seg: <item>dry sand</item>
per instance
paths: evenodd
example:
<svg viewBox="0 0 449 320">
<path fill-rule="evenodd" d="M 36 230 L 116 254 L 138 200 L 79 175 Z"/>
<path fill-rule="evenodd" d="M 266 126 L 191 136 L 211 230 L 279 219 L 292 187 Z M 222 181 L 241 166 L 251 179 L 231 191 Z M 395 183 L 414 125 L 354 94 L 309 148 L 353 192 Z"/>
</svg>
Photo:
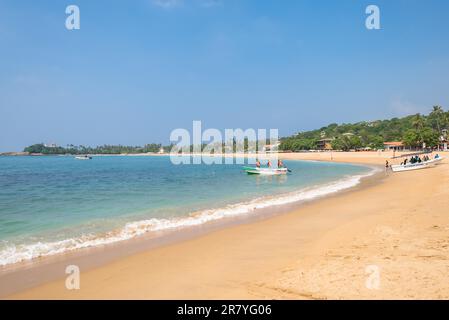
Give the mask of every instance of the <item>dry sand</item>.
<svg viewBox="0 0 449 320">
<path fill-rule="evenodd" d="M 255 222 L 229 227 L 189 240 L 138 253 L 81 273 L 81 290 L 65 290 L 64 278 L 19 293 L 9 298 L 52 298 L 75 299 L 83 298 L 192 299 L 347 299 L 389 299 L 428 298 L 449 299 L 449 166 L 446 158 L 443 163 L 434 168 L 411 172 L 382 174 L 385 178 L 364 185 L 350 192 L 345 192 L 300 206 L 291 212 Z M 332 153 L 332 161 L 364 163 L 383 165 L 390 154 L 366 153 Z M 331 160 L 331 153 L 284 154 L 283 159 Z"/>
</svg>

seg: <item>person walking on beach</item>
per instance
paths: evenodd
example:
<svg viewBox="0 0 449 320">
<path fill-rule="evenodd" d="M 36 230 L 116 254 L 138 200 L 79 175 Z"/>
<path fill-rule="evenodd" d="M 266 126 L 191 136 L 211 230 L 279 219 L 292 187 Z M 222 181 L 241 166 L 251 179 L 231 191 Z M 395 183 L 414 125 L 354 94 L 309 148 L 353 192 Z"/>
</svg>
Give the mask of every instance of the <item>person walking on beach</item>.
<svg viewBox="0 0 449 320">
<path fill-rule="evenodd" d="M 390 161 L 386 160 L 385 167 L 386 171 L 388 171 L 389 167 L 390 167 L 389 162 Z"/>
</svg>

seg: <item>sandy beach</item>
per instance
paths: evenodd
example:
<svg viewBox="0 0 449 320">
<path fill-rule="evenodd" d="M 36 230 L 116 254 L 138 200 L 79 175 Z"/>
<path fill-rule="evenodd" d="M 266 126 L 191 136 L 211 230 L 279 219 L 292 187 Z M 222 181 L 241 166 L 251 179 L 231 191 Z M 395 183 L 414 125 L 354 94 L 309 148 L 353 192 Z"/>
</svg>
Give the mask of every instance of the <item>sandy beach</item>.
<svg viewBox="0 0 449 320">
<path fill-rule="evenodd" d="M 298 206 L 287 212 L 258 221 L 230 226 L 200 236 L 136 253 L 88 270 L 81 270 L 80 290 L 66 290 L 64 277 L 6 297 L 13 299 L 188 299 L 418 299 L 449 299 L 449 283 L 446 278 L 449 271 L 449 216 L 446 211 L 449 206 L 449 166 L 446 158 L 441 164 L 433 168 L 395 174 L 382 172 L 377 178 L 362 182 L 357 188 Z M 372 152 L 342 153 L 325 153 L 283 154 L 282 159 L 296 159 L 360 163 L 383 166 L 392 154 Z"/>
</svg>

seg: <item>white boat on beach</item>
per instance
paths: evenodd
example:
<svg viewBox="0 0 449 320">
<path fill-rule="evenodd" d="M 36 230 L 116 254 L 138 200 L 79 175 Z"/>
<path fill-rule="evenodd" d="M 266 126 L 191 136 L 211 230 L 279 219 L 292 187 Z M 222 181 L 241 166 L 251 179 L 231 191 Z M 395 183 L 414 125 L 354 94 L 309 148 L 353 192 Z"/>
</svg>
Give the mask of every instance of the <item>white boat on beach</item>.
<svg viewBox="0 0 449 320">
<path fill-rule="evenodd" d="M 84 155 L 80 156 L 75 156 L 75 159 L 80 160 L 91 160 L 92 158 L 92 157 L 87 155 Z"/>
<path fill-rule="evenodd" d="M 393 172 L 398 172 L 416 170 L 429 168 L 430 165 L 424 162 L 421 163 L 409 163 L 405 165 L 400 165 L 402 164 L 396 165 L 392 165 L 391 168 Z"/>
<path fill-rule="evenodd" d="M 441 162 L 444 158 L 445 157 L 437 157 L 426 161 L 417 162 L 413 163 L 409 162 L 405 164 L 391 165 L 391 168 L 393 172 L 399 172 L 417 170 L 429 168 L 436 165 Z"/>
</svg>

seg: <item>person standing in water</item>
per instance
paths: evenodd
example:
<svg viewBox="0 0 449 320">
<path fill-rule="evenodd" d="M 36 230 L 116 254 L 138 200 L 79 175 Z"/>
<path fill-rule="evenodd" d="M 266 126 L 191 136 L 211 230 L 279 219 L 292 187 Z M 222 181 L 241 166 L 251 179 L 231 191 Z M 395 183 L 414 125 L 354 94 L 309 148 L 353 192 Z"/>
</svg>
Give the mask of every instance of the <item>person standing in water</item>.
<svg viewBox="0 0 449 320">
<path fill-rule="evenodd" d="M 279 159 L 278 162 L 278 168 L 283 168 L 284 166 L 282 160 Z"/>
</svg>

